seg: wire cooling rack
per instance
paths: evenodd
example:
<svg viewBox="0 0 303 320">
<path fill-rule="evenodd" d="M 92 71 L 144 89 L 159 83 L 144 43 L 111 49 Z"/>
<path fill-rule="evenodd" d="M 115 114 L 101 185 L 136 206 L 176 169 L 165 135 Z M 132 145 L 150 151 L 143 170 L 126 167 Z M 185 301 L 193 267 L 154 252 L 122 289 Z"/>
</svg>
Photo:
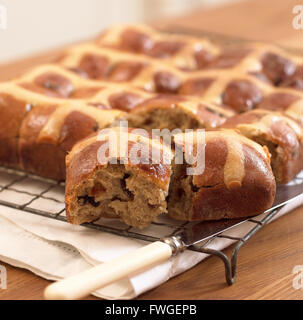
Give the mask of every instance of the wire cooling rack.
<svg viewBox="0 0 303 320">
<path fill-rule="evenodd" d="M 30 213 L 62 221 L 66 221 L 64 194 L 65 188 L 64 183 L 42 178 L 25 172 L 0 167 L 0 205 L 18 209 L 24 212 Z M 219 233 L 196 245 L 188 248 L 190 250 L 196 251 L 219 257 L 224 262 L 226 279 L 228 284 L 234 283 L 236 272 L 237 256 L 240 249 L 253 235 L 265 225 L 279 212 L 281 208 L 260 215 L 242 222 L 246 224 L 243 235 L 235 237 L 233 234 L 233 227 L 227 231 Z M 189 228 L 192 228 L 193 223 L 174 220 L 164 216 L 159 216 L 149 227 L 142 230 L 128 226 L 119 220 L 102 218 L 90 223 L 83 224 L 83 226 L 118 235 L 142 240 L 152 242 L 160 240 L 166 237 L 172 237 Z M 224 238 L 230 241 L 230 244 L 237 242 L 230 259 L 220 250 L 212 249 L 212 244 L 220 238 Z M 303 172 L 291 183 L 296 184 L 301 184 L 303 179 Z"/>
<path fill-rule="evenodd" d="M 65 187 L 64 183 L 42 178 L 22 171 L 0 167 L 0 204 L 38 215 L 66 222 L 65 203 L 64 195 L 65 191 Z M 165 236 L 172 236 L 183 228 L 188 224 L 183 221 L 176 221 L 164 216 L 160 216 L 156 221 L 151 223 L 150 227 L 143 230 L 129 226 L 117 219 L 112 219 L 102 218 L 90 223 L 84 223 L 83 226 L 115 234 L 134 238 L 152 242 L 156 241 Z"/>
</svg>

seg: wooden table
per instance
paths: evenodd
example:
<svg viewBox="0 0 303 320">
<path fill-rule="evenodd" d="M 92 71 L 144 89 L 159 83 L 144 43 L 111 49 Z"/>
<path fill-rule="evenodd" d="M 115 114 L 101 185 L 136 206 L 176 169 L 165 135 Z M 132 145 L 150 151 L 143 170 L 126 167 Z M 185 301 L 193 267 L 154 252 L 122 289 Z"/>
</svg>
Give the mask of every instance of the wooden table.
<svg viewBox="0 0 303 320">
<path fill-rule="evenodd" d="M 226 285 L 224 278 L 224 269 L 221 261 L 213 257 L 204 261 L 190 270 L 174 278 L 157 288 L 140 296 L 139 299 L 303 299 L 303 290 L 295 290 L 292 285 L 294 276 L 292 272 L 295 265 L 303 265 L 303 207 L 301 207 L 264 228 L 251 239 L 240 251 L 238 265 L 238 278 L 236 284 L 230 287 Z M 189 16 L 177 18 L 161 24 L 165 26 L 174 25 L 193 28 L 199 30 L 207 30 L 255 40 L 267 40 L 294 47 L 303 47 L 303 30 L 297 31 L 292 28 L 292 7 L 299 2 L 287 0 L 254 0 L 206 11 L 199 11 Z M 43 288 L 50 282 L 36 276 L 28 271 L 12 267 L 5 264 L 8 272 L 8 290 L 0 290 L 0 299 L 42 299 Z M 0 80 L 4 80 L 15 76 L 29 67 L 40 63 L 51 61 L 58 53 L 53 52 L 14 63 L 0 66 Z M 228 248 L 225 252 L 230 255 L 232 248 Z"/>
</svg>

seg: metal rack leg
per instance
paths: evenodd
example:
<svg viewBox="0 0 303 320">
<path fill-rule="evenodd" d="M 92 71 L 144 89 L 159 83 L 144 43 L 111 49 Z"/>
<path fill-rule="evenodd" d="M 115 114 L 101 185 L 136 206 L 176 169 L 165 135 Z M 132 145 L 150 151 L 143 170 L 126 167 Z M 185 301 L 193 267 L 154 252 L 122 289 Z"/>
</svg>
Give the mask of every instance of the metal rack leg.
<svg viewBox="0 0 303 320">
<path fill-rule="evenodd" d="M 208 248 L 201 248 L 200 251 L 207 254 L 219 257 L 223 262 L 224 263 L 225 271 L 225 275 L 226 281 L 228 285 L 232 285 L 235 281 L 236 268 L 236 264 L 233 265 L 229 260 L 229 259 L 226 254 L 225 254 L 221 251 L 216 250 Z"/>
<path fill-rule="evenodd" d="M 234 284 L 236 280 L 237 262 L 238 254 L 240 249 L 246 242 L 275 216 L 279 212 L 280 211 L 276 209 L 271 212 L 262 220 L 258 221 L 251 219 L 251 222 L 257 223 L 243 238 L 239 239 L 233 251 L 230 260 L 227 255 L 222 252 L 222 251 L 204 247 L 203 246 L 199 248 L 200 252 L 204 253 L 218 257 L 223 261 L 225 269 L 225 276 L 227 284 L 230 285 Z M 220 236 L 224 238 L 223 234 Z M 225 237 L 228 238 L 230 237 Z"/>
</svg>

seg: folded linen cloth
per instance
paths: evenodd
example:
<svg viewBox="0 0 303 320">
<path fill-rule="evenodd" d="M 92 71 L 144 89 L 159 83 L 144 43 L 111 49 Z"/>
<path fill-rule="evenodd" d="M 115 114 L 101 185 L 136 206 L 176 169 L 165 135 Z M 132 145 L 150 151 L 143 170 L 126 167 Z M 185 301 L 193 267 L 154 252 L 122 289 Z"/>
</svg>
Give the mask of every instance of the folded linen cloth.
<svg viewBox="0 0 303 320">
<path fill-rule="evenodd" d="M 25 268 L 46 279 L 57 280 L 80 272 L 97 264 L 111 260 L 119 256 L 148 244 L 143 241 L 119 236 L 81 226 L 75 226 L 67 223 L 28 213 L 23 211 L 0 205 L 0 260 L 15 266 Z M 187 250 L 169 260 L 131 277 L 114 283 L 93 293 L 95 296 L 107 299 L 131 299 L 162 284 L 171 278 L 189 269 L 207 257 L 207 254 Z M 229 230 L 225 234 L 240 237 L 246 234 L 254 225 L 250 222 L 246 222 Z M 278 218 L 303 204 L 303 194 L 282 208 L 273 220 Z M 216 238 L 207 247 L 221 250 L 234 242 L 233 240 L 224 238 Z M 255 218 L 260 220 L 264 214 Z"/>
</svg>

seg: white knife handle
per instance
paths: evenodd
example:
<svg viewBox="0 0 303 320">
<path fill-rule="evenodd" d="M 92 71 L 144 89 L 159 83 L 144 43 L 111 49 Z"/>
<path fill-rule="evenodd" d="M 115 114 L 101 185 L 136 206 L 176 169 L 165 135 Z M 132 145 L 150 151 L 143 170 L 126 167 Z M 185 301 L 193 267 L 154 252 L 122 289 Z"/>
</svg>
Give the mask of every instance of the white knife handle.
<svg viewBox="0 0 303 320">
<path fill-rule="evenodd" d="M 44 295 L 47 300 L 70 300 L 79 299 L 86 296 L 95 291 L 118 280 L 122 279 L 130 275 L 154 264 L 162 262 L 169 259 L 172 255 L 172 250 L 171 246 L 163 242 L 158 241 L 117 258 L 109 262 L 98 265 L 81 273 L 51 284 L 45 290 Z"/>
</svg>

